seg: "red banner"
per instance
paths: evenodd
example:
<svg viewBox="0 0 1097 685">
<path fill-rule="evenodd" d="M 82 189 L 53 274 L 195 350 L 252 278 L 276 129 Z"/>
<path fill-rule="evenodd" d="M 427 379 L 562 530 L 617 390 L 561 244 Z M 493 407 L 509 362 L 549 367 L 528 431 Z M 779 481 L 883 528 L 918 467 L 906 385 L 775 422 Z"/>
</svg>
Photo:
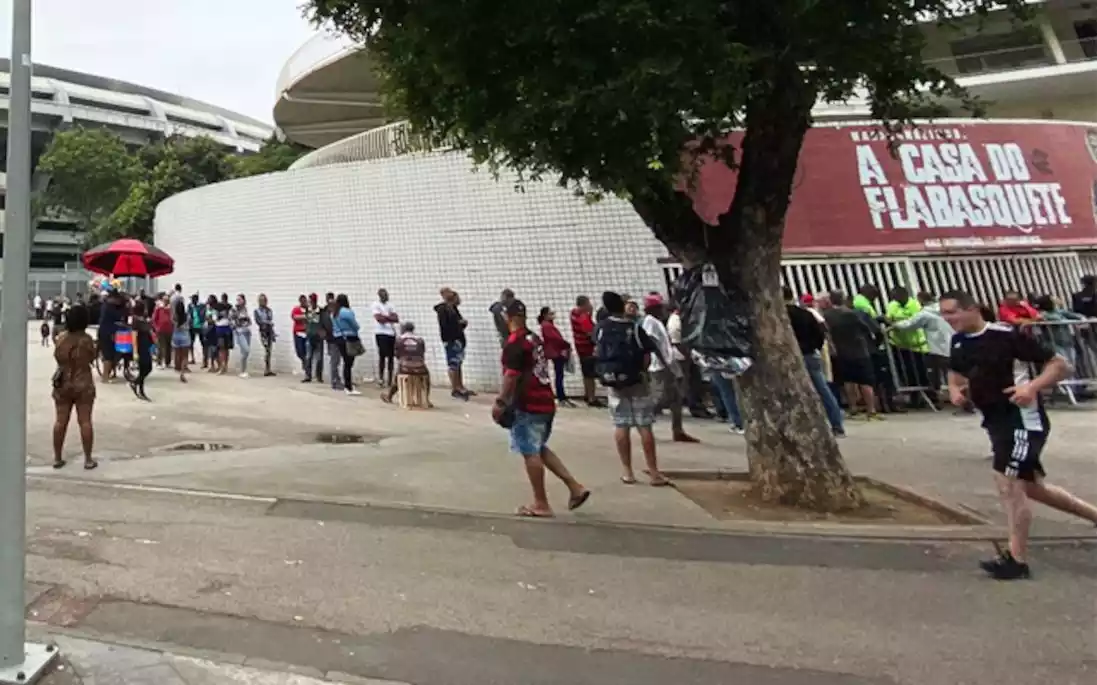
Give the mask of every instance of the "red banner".
<svg viewBox="0 0 1097 685">
<path fill-rule="evenodd" d="M 800 156 L 785 232 L 785 253 L 934 252 L 995 248 L 1097 246 L 1097 125 L 1054 123 L 941 122 L 900 133 L 893 155 L 881 130 L 871 125 L 814 128 L 808 132 Z M 730 205 L 737 174 L 720 161 L 703 166 L 694 196 L 696 212 L 712 225 Z"/>
</svg>

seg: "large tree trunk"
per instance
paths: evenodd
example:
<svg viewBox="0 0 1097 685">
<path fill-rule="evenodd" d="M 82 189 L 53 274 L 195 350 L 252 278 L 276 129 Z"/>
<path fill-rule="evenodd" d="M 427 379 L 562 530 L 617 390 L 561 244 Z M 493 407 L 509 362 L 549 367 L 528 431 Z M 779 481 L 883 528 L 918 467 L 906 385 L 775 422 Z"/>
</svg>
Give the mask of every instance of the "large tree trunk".
<svg viewBox="0 0 1097 685">
<path fill-rule="evenodd" d="M 772 78 L 772 91 L 756 98 L 747 113 L 747 129 L 738 155 L 739 173 L 735 197 L 728 212 L 721 217 L 718 228 L 706 226 L 693 210 L 691 201 L 681 192 L 649 189 L 633 195 L 633 205 L 659 238 L 686 264 L 713 262 L 727 288 L 744 296 L 753 326 L 755 364 L 739 378 L 740 398 L 746 423 L 750 473 L 759 495 L 765 500 L 825 512 L 843 511 L 861 506 L 864 500 L 843 459 L 792 333 L 781 293 L 779 278 L 784 223 L 801 144 L 809 126 L 814 94 L 805 91 L 795 65 Z"/>
</svg>

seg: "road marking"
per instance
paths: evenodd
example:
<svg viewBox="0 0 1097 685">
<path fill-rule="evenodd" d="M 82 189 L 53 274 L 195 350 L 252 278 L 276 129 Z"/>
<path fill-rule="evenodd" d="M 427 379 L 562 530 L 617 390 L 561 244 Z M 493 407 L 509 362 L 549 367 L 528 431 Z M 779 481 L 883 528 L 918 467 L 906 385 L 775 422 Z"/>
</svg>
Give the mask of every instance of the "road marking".
<svg viewBox="0 0 1097 685">
<path fill-rule="evenodd" d="M 118 482 L 98 481 L 85 479 L 30 475 L 27 476 L 28 481 L 36 481 L 44 483 L 59 482 L 120 490 L 207 498 L 272 504 L 276 502 L 279 498 L 267 496 L 260 496 L 183 488 Z"/>
</svg>

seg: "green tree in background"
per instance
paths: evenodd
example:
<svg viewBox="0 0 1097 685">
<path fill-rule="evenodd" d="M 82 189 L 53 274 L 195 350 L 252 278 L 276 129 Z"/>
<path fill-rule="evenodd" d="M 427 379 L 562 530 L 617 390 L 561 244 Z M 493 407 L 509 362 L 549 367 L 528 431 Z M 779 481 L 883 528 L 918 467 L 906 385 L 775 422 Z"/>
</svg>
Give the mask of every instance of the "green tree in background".
<svg viewBox="0 0 1097 685">
<path fill-rule="evenodd" d="M 151 242 L 156 205 L 174 194 L 212 183 L 286 169 L 308 149 L 272 138 L 255 154 L 234 154 L 210 138 L 177 136 L 129 149 L 119 136 L 105 129 L 76 128 L 56 134 L 40 159 L 38 169 L 50 175 L 50 184 L 37 202 L 41 213 L 72 217 L 86 233 L 85 242 L 91 246 L 126 236 Z"/>
<path fill-rule="evenodd" d="M 749 417 L 748 456 L 757 492 L 766 499 L 826 512 L 858 507 L 864 502 L 829 430 L 792 335 L 779 287 L 782 234 L 799 152 L 817 101 L 842 101 L 863 90 L 877 119 L 891 130 L 916 115 L 941 111 L 938 102 L 947 97 L 974 109 L 976 104 L 953 80 L 921 58 L 926 43 L 918 23 L 936 20 L 944 22 L 1002 7 L 1022 14 L 1025 0 L 540 0 L 522 3 L 493 0 L 310 0 L 306 8 L 315 22 L 331 26 L 368 46 L 393 109 L 406 112 L 413 127 L 433 141 L 448 140 L 481 162 L 518 171 L 524 178 L 551 177 L 593 193 L 612 193 L 628 200 L 655 235 L 686 265 L 714 262 L 725 285 L 749 295 L 757 364 L 740 379 L 741 398 Z M 707 227 L 693 211 L 688 184 L 704 155 L 714 155 L 739 169 L 734 199 L 715 227 Z M 741 143 L 727 143 L 731 131 L 743 131 Z"/>
<path fill-rule="evenodd" d="M 130 186 L 128 194 L 109 216 L 89 233 L 88 242 L 94 244 L 122 237 L 131 237 L 151 242 L 153 235 L 153 221 L 156 207 L 160 202 L 177 193 L 232 178 L 235 167 L 231 157 L 220 144 L 207 137 L 186 137 L 178 136 L 144 147 L 138 154 L 143 171 L 140 179 Z"/>
<path fill-rule="evenodd" d="M 49 176 L 50 181 L 46 189 L 37 199 L 38 215 L 64 217 L 75 220 L 81 230 L 90 231 L 106 219 L 127 196 L 131 186 L 142 174 L 138 161 L 118 135 L 106 129 L 76 127 L 56 134 L 39 160 L 37 170 Z"/>
<path fill-rule="evenodd" d="M 279 141 L 276 136 L 271 136 L 264 144 L 258 153 L 250 155 L 240 155 L 233 158 L 236 169 L 234 175 L 239 178 L 287 170 L 299 158 L 310 151 L 308 147 L 289 141 Z"/>
</svg>

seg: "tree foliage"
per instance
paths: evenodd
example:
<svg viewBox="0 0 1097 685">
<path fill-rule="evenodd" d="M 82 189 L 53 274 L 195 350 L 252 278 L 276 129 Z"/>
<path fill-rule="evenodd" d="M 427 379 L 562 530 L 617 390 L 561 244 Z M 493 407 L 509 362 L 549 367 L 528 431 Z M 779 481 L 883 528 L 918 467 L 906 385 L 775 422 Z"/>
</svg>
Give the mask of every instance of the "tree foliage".
<svg viewBox="0 0 1097 685">
<path fill-rule="evenodd" d="M 311 150 L 307 147 L 290 141 L 282 141 L 272 135 L 264 144 L 260 151 L 256 154 L 235 156 L 233 159 L 235 166 L 234 176 L 239 178 L 287 170 L 299 158 Z"/>
<path fill-rule="evenodd" d="M 76 221 L 82 230 L 87 231 L 101 223 L 127 196 L 130 187 L 140 176 L 140 167 L 120 137 L 106 129 L 76 127 L 56 134 L 38 162 L 38 170 L 51 178 L 45 191 L 36 199 L 40 215 L 66 216 Z"/>
<path fill-rule="evenodd" d="M 405 113 L 419 133 L 469 151 L 477 161 L 514 169 L 526 178 L 549 176 L 594 192 L 611 192 L 628 199 L 648 226 L 684 263 L 713 262 L 726 286 L 748 299 L 758 360 L 739 381 L 749 421 L 748 442 L 752 476 L 764 498 L 817 509 L 839 510 L 862 502 L 811 389 L 779 295 L 780 244 L 798 156 L 815 103 L 866 95 L 874 117 L 891 131 L 914 117 L 941 112 L 946 101 L 977 111 L 979 106 L 952 79 L 922 57 L 927 42 L 918 24 L 929 21 L 948 23 L 998 9 L 1023 13 L 1025 0 L 541 0 L 520 3 L 494 0 L 309 0 L 307 11 L 315 22 L 328 25 L 367 45 L 393 109 Z M 688 181 L 701 162 L 714 156 L 738 168 L 734 199 L 716 227 L 706 226 L 693 210 Z M 728 134 L 743 131 L 732 145 Z"/>
<path fill-rule="evenodd" d="M 295 144 L 281 142 L 272 136 L 256 154 L 235 154 L 211 138 L 177 136 L 135 147 L 128 147 L 118 135 L 106 129 L 76 128 L 56 134 L 40 159 L 38 169 L 50 175 L 50 183 L 38 202 L 40 212 L 73 217 L 86 233 L 86 242 L 92 245 L 123 237 L 132 237 L 151 242 L 155 207 L 166 198 L 183 191 L 221 181 L 284 170 L 308 150 Z"/>
</svg>

